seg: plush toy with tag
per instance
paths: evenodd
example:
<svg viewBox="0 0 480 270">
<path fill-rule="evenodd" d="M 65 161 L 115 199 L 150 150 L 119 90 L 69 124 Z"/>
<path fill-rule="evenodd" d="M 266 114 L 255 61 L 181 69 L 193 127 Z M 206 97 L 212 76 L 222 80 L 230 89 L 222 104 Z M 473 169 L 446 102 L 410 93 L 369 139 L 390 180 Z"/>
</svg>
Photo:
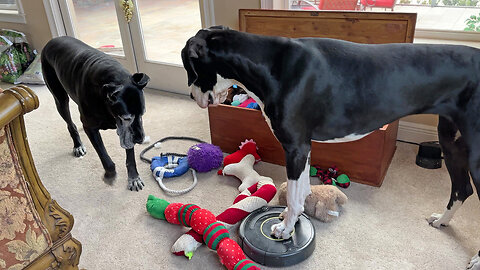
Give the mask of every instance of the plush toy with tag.
<svg viewBox="0 0 480 270">
<path fill-rule="evenodd" d="M 334 219 L 339 216 L 340 211 L 340 207 L 348 201 L 347 196 L 335 186 L 329 185 L 312 185 L 311 188 L 312 193 L 308 196 L 305 201 L 304 208 L 305 213 L 312 217 L 314 217 L 324 222 L 330 222 Z M 287 201 L 286 197 L 287 193 L 287 183 L 285 182 L 280 186 L 279 193 L 279 205 L 287 205 Z"/>
</svg>

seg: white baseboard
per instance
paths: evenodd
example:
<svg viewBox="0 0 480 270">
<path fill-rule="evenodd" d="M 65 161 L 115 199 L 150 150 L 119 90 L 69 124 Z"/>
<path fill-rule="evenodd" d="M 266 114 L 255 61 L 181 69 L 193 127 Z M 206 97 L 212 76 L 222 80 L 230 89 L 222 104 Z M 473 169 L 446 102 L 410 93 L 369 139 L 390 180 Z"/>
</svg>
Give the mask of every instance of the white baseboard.
<svg viewBox="0 0 480 270">
<path fill-rule="evenodd" d="M 426 125 L 409 122 L 404 121 L 400 121 L 399 124 L 397 139 L 407 141 L 419 143 L 429 141 L 438 141 L 437 127 Z"/>
</svg>

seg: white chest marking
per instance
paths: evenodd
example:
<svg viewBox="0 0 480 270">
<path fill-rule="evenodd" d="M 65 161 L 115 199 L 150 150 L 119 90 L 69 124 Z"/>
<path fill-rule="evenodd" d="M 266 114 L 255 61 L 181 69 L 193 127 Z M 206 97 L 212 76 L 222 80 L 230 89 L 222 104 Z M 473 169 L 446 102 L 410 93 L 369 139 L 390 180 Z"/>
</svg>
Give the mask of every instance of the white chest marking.
<svg viewBox="0 0 480 270">
<path fill-rule="evenodd" d="M 271 122 L 269 118 L 265 113 L 264 109 L 264 105 L 262 101 L 252 92 L 247 89 L 243 84 L 235 80 L 235 84 L 236 84 L 243 88 L 247 93 L 250 97 L 254 99 L 261 109 L 263 115 L 269 127 L 272 131 L 273 133 L 272 125 L 271 127 Z"/>
<path fill-rule="evenodd" d="M 236 84 L 243 88 L 247 93 L 247 94 L 255 100 L 260 107 L 263 115 L 268 125 L 272 131 L 273 132 L 270 119 L 269 119 L 264 110 L 264 105 L 262 101 L 252 92 L 247 89 L 243 84 L 235 80 L 235 84 Z M 355 141 L 361 139 L 366 136 L 370 134 L 372 132 L 368 132 L 370 133 L 360 135 L 358 134 L 351 134 L 346 136 L 342 138 L 337 138 L 325 141 L 321 141 L 319 142 L 328 143 L 337 143 Z"/>
<path fill-rule="evenodd" d="M 318 142 L 327 143 L 338 143 L 355 141 L 361 139 L 366 136 L 373 132 L 368 132 L 370 133 L 360 135 L 356 134 L 351 134 L 346 136 L 342 138 L 336 138 L 324 141 L 320 141 Z"/>
</svg>

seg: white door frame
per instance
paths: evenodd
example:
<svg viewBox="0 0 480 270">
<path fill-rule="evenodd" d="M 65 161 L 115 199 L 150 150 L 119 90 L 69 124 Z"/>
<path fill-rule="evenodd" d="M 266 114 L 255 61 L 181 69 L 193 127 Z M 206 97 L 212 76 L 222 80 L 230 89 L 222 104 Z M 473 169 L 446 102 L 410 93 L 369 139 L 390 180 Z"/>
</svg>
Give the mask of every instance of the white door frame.
<svg viewBox="0 0 480 270">
<path fill-rule="evenodd" d="M 133 18 L 131 22 L 127 24 L 120 15 L 118 18 L 121 37 L 125 56 L 112 55 L 131 72 L 144 72 L 150 74 L 151 80 L 150 85 L 161 85 L 159 88 L 166 91 L 184 94 L 188 95 L 189 91 L 186 81 L 187 75 L 182 65 L 167 63 L 160 63 L 153 61 L 147 60 L 144 48 L 144 43 L 143 36 L 141 32 L 141 24 L 138 18 Z M 70 16 L 75 13 L 69 12 L 73 6 L 72 0 L 43 0 L 51 32 L 53 37 L 66 35 L 75 36 L 75 30 L 73 25 L 68 22 L 74 21 Z M 202 27 L 208 27 L 215 24 L 214 7 L 214 0 L 199 0 L 199 7 L 200 7 Z M 118 15 L 123 13 L 118 0 L 115 0 L 115 5 Z M 134 17 L 138 12 L 137 0 L 133 0 L 134 4 Z"/>
</svg>

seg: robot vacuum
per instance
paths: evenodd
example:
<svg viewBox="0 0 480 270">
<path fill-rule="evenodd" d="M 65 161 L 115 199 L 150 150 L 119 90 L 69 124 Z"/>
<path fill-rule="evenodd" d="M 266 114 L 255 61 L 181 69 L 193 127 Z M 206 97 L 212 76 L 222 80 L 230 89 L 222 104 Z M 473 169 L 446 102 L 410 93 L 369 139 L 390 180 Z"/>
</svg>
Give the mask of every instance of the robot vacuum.
<svg viewBox="0 0 480 270">
<path fill-rule="evenodd" d="M 289 239 L 279 239 L 271 235 L 271 229 L 272 225 L 282 222 L 279 216 L 286 207 L 280 206 L 265 206 L 249 214 L 242 222 L 239 229 L 240 245 L 247 256 L 257 263 L 267 266 L 277 267 L 290 266 L 298 263 L 308 258 L 313 252 L 315 248 L 315 229 L 308 216 L 303 213 L 299 218 Z"/>
</svg>

